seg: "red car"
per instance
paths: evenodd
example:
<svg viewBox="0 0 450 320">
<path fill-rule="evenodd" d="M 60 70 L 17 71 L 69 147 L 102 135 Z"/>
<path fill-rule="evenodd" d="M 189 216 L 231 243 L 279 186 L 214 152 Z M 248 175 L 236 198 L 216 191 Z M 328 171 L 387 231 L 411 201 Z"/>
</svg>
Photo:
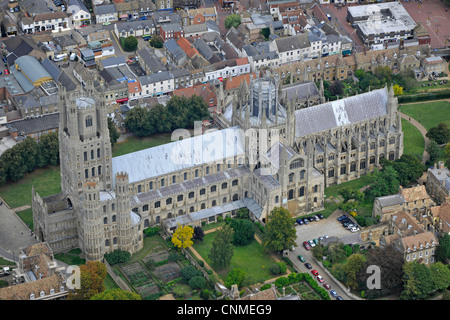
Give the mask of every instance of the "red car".
<svg viewBox="0 0 450 320">
<path fill-rule="evenodd" d="M 6 75 L 10 74 L 8 69 L 5 69 L 4 72 L 4 74 L 8 74 Z"/>
<path fill-rule="evenodd" d="M 310 250 L 311 248 L 308 242 L 306 241 L 304 241 L 303 244 L 306 250 Z"/>
<path fill-rule="evenodd" d="M 312 270 L 311 273 L 315 276 L 317 276 L 319 274 L 317 270 Z"/>
<path fill-rule="evenodd" d="M 323 277 L 319 275 L 318 274 L 317 279 L 320 283 L 323 283 L 324 281 Z"/>
<path fill-rule="evenodd" d="M 327 283 L 323 283 L 324 288 L 328 290 L 332 287 L 328 284 Z"/>
</svg>

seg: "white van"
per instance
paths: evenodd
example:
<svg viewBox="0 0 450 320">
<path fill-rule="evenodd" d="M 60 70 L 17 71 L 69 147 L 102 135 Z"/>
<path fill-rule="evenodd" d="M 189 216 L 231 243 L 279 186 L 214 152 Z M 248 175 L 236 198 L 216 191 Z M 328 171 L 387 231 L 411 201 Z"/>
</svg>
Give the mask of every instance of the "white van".
<svg viewBox="0 0 450 320">
<path fill-rule="evenodd" d="M 64 54 L 60 54 L 55 56 L 53 60 L 55 62 L 62 61 L 67 58 L 67 54 L 65 52 Z"/>
<path fill-rule="evenodd" d="M 75 60 L 76 56 L 77 56 L 75 52 L 70 55 L 70 60 L 73 61 Z"/>
</svg>

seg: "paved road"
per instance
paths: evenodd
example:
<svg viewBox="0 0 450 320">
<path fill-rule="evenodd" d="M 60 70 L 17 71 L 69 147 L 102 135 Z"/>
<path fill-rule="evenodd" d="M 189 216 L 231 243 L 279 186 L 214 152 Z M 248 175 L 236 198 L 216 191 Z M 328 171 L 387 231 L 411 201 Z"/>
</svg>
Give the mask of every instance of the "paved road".
<svg viewBox="0 0 450 320">
<path fill-rule="evenodd" d="M 20 218 L 4 203 L 0 207 L 0 256 L 8 260 L 13 261 L 13 259 L 18 262 L 18 256 L 21 249 L 38 242 L 33 236 L 30 236 L 30 230 Z"/>
<path fill-rule="evenodd" d="M 337 237 L 350 234 L 351 232 L 342 227 L 341 223 L 337 221 L 337 217 L 340 216 L 339 210 L 325 219 L 311 223 L 307 225 L 302 225 L 296 226 L 297 234 L 297 245 L 294 251 L 289 251 L 289 256 L 295 265 L 303 272 L 311 274 L 312 270 L 316 269 L 326 282 L 331 286 L 331 290 L 335 290 L 344 300 L 353 300 L 353 298 L 347 295 L 345 291 L 340 288 L 335 279 L 327 275 L 319 264 L 315 262 L 311 252 L 305 249 L 302 244 L 305 241 L 320 237 L 326 235 L 330 237 L 333 236 L 337 236 Z M 298 255 L 302 255 L 312 266 L 312 269 L 308 270 L 298 258 Z"/>
</svg>

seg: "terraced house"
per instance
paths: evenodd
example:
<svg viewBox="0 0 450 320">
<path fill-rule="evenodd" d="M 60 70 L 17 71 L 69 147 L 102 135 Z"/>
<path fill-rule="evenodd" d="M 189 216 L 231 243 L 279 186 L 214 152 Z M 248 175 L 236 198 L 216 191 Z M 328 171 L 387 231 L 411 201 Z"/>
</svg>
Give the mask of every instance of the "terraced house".
<svg viewBox="0 0 450 320">
<path fill-rule="evenodd" d="M 297 102 L 295 91 L 282 91 L 280 79 L 268 73 L 248 81 L 243 81 L 229 102 L 225 103 L 223 88 L 219 87 L 217 101 L 219 130 L 202 133 L 201 127 L 196 129 L 193 138 L 189 131 L 181 129 L 171 134 L 174 142 L 112 158 L 104 93 L 88 83 L 85 89 L 68 92 L 61 88 L 59 96 L 61 106 L 59 131 L 61 174 L 61 193 L 43 198 L 33 190 L 32 205 L 35 235 L 42 241 L 46 241 L 55 253 L 78 247 L 85 253 L 87 260 L 101 260 L 104 254 L 118 249 L 134 253 L 143 248 L 143 229 L 159 224 L 168 233 L 173 232 L 178 225 L 199 225 L 203 222 L 215 221 L 219 216 L 233 215 L 242 207 L 248 208 L 253 219 L 264 224 L 272 208 L 282 206 L 289 209 L 294 216 L 304 215 L 323 208 L 325 186 L 354 179 L 373 170 L 382 158 L 397 159 L 403 153 L 403 139 L 400 120 L 392 88 L 386 88 L 344 99 L 296 110 Z"/>
</svg>

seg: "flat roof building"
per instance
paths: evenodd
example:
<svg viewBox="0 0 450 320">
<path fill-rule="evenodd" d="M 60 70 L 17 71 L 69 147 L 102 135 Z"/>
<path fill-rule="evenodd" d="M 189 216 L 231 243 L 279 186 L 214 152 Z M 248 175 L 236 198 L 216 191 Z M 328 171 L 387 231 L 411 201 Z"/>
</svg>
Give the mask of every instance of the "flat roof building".
<svg viewBox="0 0 450 320">
<path fill-rule="evenodd" d="M 391 2 L 387 3 L 381 3 L 359 6 L 348 7 L 347 17 L 347 21 L 355 27 L 358 35 L 366 45 L 371 48 L 372 45 L 381 44 L 397 41 L 401 39 L 405 40 L 413 37 L 414 33 L 414 29 L 417 25 L 400 2 Z"/>
</svg>

